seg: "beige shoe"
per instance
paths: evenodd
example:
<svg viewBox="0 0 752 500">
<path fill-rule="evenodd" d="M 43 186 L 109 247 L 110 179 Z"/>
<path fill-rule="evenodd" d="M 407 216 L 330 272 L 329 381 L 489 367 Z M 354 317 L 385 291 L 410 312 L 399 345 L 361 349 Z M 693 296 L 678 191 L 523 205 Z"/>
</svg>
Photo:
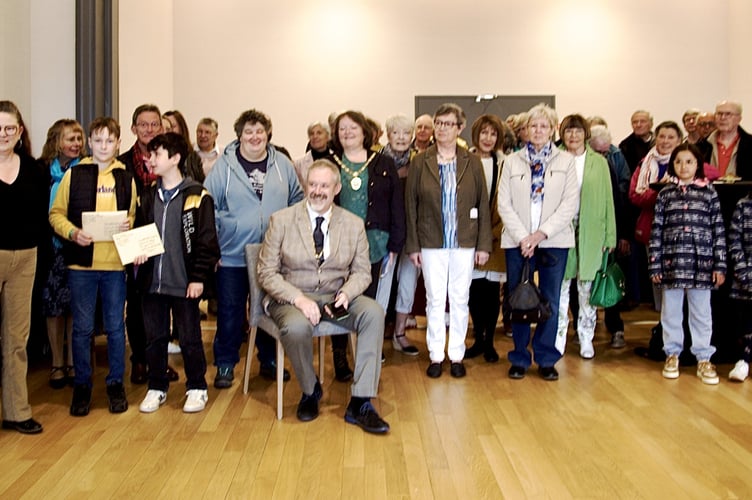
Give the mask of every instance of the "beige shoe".
<svg viewBox="0 0 752 500">
<path fill-rule="evenodd" d="M 677 355 L 669 355 L 666 359 L 662 373 L 663 377 L 669 379 L 675 379 L 679 377 L 679 359 Z"/>
<path fill-rule="evenodd" d="M 711 385 L 715 385 L 719 383 L 719 377 L 717 374 L 715 366 L 707 360 L 705 361 L 698 361 L 697 372 L 697 376 L 701 379 L 703 383 Z"/>
</svg>

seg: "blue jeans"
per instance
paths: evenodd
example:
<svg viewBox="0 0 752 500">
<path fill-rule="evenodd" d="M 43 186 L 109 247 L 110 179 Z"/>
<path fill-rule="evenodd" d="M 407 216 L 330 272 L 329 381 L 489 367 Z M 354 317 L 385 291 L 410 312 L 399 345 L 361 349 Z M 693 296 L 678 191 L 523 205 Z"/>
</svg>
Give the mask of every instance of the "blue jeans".
<svg viewBox="0 0 752 500">
<path fill-rule="evenodd" d="M 234 367 L 239 361 L 239 351 L 244 338 L 244 327 L 246 318 L 249 289 L 248 276 L 246 267 L 227 267 L 219 266 L 216 274 L 217 292 L 217 330 L 213 344 L 214 358 L 214 364 L 218 367 Z M 257 330 L 256 345 L 258 349 L 258 359 L 262 365 L 273 364 L 276 358 L 276 347 L 274 339 L 262 330 Z"/>
<path fill-rule="evenodd" d="M 560 298 L 560 291 L 567 262 L 568 248 L 542 248 L 538 247 L 530 261 L 530 270 L 532 274 L 537 268 L 539 275 L 538 286 L 544 299 L 551 305 L 553 314 L 548 320 L 537 324 L 532 342 L 533 351 L 535 362 L 542 367 L 552 367 L 561 357 L 561 353 L 557 350 L 555 343 L 557 328 L 557 309 Z M 512 365 L 528 368 L 532 363 L 532 358 L 528 348 L 531 335 L 531 325 L 512 322 L 512 328 L 514 343 L 514 349 L 508 353 L 508 359 Z M 505 249 L 507 268 L 507 275 L 510 294 L 512 294 L 521 281 L 524 261 L 519 248 Z"/>
<path fill-rule="evenodd" d="M 97 294 L 101 297 L 104 327 L 107 337 L 109 372 L 106 378 L 107 385 L 122 383 L 124 376 L 125 354 L 125 338 L 124 309 L 126 294 L 126 280 L 124 271 L 91 271 L 69 270 L 68 281 L 71 292 L 71 308 L 73 320 L 72 342 L 73 350 L 73 360 L 75 372 L 74 384 L 92 386 L 91 351 L 91 341 L 95 326 Z"/>
</svg>

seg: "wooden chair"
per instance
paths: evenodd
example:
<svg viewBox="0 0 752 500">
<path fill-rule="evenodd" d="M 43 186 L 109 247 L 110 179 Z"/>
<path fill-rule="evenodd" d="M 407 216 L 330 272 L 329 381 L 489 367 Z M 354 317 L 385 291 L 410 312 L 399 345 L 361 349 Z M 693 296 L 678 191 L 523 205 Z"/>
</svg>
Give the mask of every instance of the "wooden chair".
<svg viewBox="0 0 752 500">
<path fill-rule="evenodd" d="M 265 294 L 258 283 L 256 268 L 261 244 L 248 244 L 245 248 L 245 253 L 250 292 L 250 309 L 248 347 L 245 366 L 243 392 L 247 395 L 249 387 L 249 382 L 257 329 L 261 328 L 275 339 L 276 347 L 277 418 L 282 420 L 283 410 L 283 387 L 284 353 L 280 337 L 280 332 L 273 320 L 264 310 L 262 303 Z M 357 335 L 345 328 L 327 321 L 322 321 L 314 329 L 313 336 L 318 340 L 319 362 L 319 379 L 323 382 L 324 374 L 325 337 L 338 334 L 349 334 L 353 358 L 356 351 Z"/>
</svg>

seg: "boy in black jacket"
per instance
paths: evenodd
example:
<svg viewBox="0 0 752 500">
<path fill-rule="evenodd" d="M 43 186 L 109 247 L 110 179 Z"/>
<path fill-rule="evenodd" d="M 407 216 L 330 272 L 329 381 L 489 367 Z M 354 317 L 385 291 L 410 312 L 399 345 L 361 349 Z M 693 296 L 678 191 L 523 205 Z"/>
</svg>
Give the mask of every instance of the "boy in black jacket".
<svg viewBox="0 0 752 500">
<path fill-rule="evenodd" d="M 138 212 L 137 226 L 155 223 L 164 245 L 165 253 L 149 259 L 142 255 L 133 264 L 140 265 L 137 275 L 139 286 L 144 295 L 143 308 L 147 344 L 146 355 L 149 370 L 148 391 L 140 406 L 140 412 L 153 413 L 165 402 L 169 383 L 167 376 L 167 345 L 170 339 L 170 311 L 173 316 L 184 361 L 186 376 L 186 398 L 183 411 L 189 413 L 203 411 L 208 400 L 206 379 L 206 362 L 201 336 L 199 304 L 205 285 L 209 283 L 220 255 L 215 226 L 213 201 L 203 186 L 185 175 L 185 162 L 189 147 L 179 134 L 168 133 L 157 136 L 147 145 L 151 155 L 148 163 L 158 177 L 157 181 L 143 191 Z"/>
</svg>

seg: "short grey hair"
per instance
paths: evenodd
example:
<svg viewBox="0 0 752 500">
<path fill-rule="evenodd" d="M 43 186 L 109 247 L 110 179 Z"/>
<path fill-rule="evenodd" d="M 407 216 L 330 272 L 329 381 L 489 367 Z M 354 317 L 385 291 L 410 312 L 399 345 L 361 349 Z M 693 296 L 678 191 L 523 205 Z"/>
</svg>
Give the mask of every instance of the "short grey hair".
<svg viewBox="0 0 752 500">
<path fill-rule="evenodd" d="M 397 114 L 386 119 L 385 124 L 387 133 L 397 129 L 401 130 L 405 130 L 412 133 L 414 129 L 414 122 L 407 117 L 403 114 Z"/>
<path fill-rule="evenodd" d="M 558 126 L 558 117 L 556 111 L 549 106 L 543 103 L 540 103 L 532 107 L 528 112 L 527 121 L 526 119 L 525 125 L 527 125 L 533 120 L 537 118 L 545 118 L 550 124 L 553 131 L 556 131 Z"/>
<path fill-rule="evenodd" d="M 313 121 L 315 122 L 310 123 L 307 128 L 307 134 L 310 135 L 315 128 L 318 127 L 322 128 L 331 138 L 331 130 L 329 125 L 328 122 L 317 121 Z"/>
<path fill-rule="evenodd" d="M 593 125 L 590 129 L 591 136 L 590 140 L 590 144 L 595 143 L 593 142 L 611 144 L 612 138 L 611 134 L 608 128 L 602 125 Z"/>
</svg>

